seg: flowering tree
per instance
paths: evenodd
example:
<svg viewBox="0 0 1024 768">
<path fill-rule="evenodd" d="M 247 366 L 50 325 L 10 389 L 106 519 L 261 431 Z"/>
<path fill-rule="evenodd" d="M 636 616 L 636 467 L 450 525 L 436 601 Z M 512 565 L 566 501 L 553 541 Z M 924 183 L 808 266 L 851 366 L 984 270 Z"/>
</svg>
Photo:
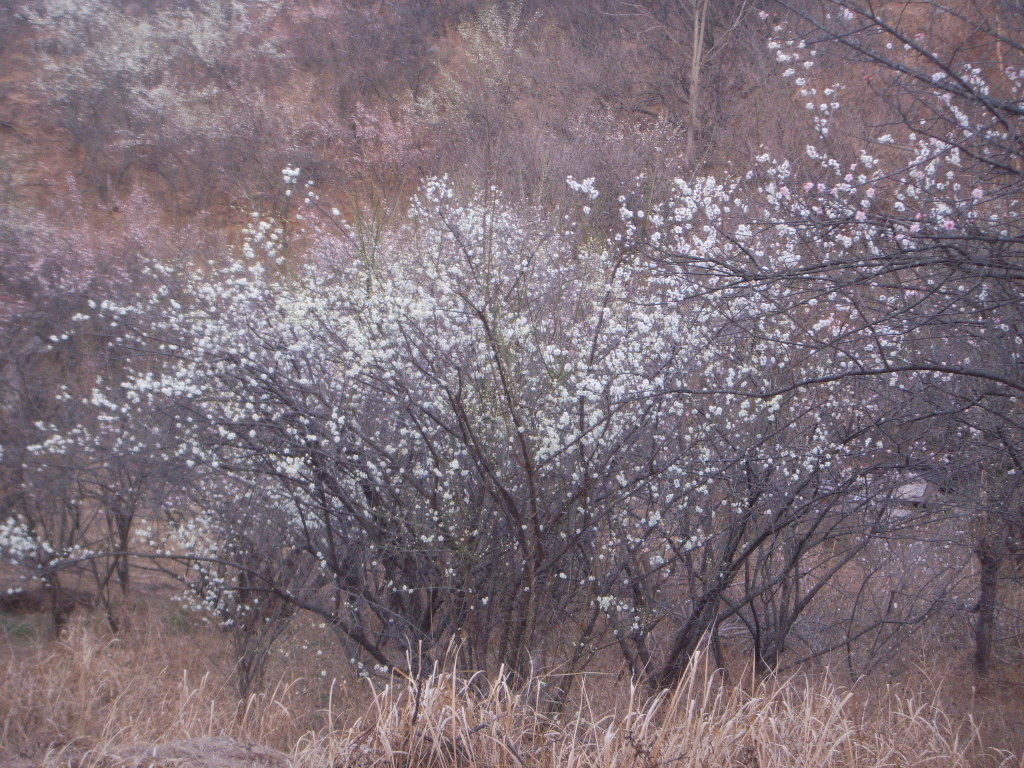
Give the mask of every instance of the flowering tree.
<svg viewBox="0 0 1024 768">
<path fill-rule="evenodd" d="M 261 587 L 323 615 L 341 636 L 380 667 L 397 665 L 420 646 L 429 654 L 461 630 L 474 663 L 486 668 L 491 653 L 518 672 L 526 671 L 542 621 L 559 618 L 558 611 L 593 599 L 593 562 L 607 545 L 599 532 L 641 478 L 650 473 L 633 454 L 631 439 L 659 410 L 635 395 L 646 386 L 643 374 L 679 346 L 651 347 L 647 336 L 625 326 L 623 299 L 636 277 L 606 253 L 580 254 L 571 239 L 496 206 L 456 205 L 442 182 L 432 182 L 411 210 L 412 223 L 374 253 L 344 253 L 327 258 L 298 280 L 278 276 L 283 231 L 266 222 L 257 223 L 244 259 L 228 267 L 214 285 L 202 277 L 189 290 L 189 304 L 148 321 L 146 335 L 160 339 L 169 365 L 131 377 L 125 388 L 139 405 L 174 415 L 164 452 L 184 460 L 206 500 L 221 499 L 224 513 L 212 520 L 189 517 L 185 527 L 216 535 L 191 535 L 187 542 L 199 562 L 228 560 L 254 577 L 259 569 L 237 562 L 238 536 L 253 533 L 251 518 L 243 526 L 231 498 L 259 498 L 274 548 L 293 565 L 307 561 L 313 566 L 301 585 L 267 580 Z"/>
<path fill-rule="evenodd" d="M 124 618 L 117 605 L 129 589 L 130 573 L 128 554 L 133 544 L 131 529 L 143 509 L 154 509 L 163 490 L 164 474 L 141 450 L 126 450 L 121 444 L 129 426 L 118 383 L 125 351 L 116 345 L 117 328 L 95 317 L 96 296 L 114 303 L 130 294 L 130 285 L 144 292 L 150 283 L 139 262 L 176 258 L 184 241 L 195 251 L 210 243 L 209 235 L 187 228 L 174 236 L 160 232 L 152 199 L 140 192 L 117 201 L 117 218 L 87 203 L 72 180 L 60 187 L 64 211 L 31 212 L 15 193 L 4 201 L 4 224 L 0 231 L 0 414 L 0 551 L 16 568 L 6 572 L 4 588 L 17 600 L 41 588 L 58 630 L 76 603 L 101 604 L 115 629 Z"/>
<path fill-rule="evenodd" d="M 150 548 L 136 552 L 187 564 L 190 593 L 238 634 L 255 659 L 273 638 L 260 629 L 298 608 L 320 616 L 366 672 L 431 662 L 456 639 L 472 667 L 523 676 L 538 665 L 576 673 L 609 641 L 618 646 L 633 673 L 661 686 L 677 680 L 703 637 L 733 619 L 749 629 L 762 664 L 774 664 L 795 624 L 830 579 L 869 545 L 908 523 L 888 518 L 885 502 L 862 491 L 886 486 L 899 447 L 882 443 L 868 414 L 880 393 L 837 383 L 821 391 L 784 388 L 794 375 L 819 376 L 825 360 L 798 352 L 822 322 L 814 310 L 779 313 L 776 293 L 724 293 L 665 259 L 654 269 L 643 244 L 681 243 L 682 217 L 727 213 L 735 188 L 707 180 L 696 188 L 679 181 L 678 193 L 704 196 L 702 209 L 677 206 L 671 216 L 624 207 L 625 240 L 594 244 L 576 223 L 505 206 L 496 190 L 461 202 L 443 179 L 427 181 L 399 228 L 370 243 L 325 208 L 297 168 L 287 168 L 283 178 L 304 219 L 323 216 L 306 268 L 295 269 L 287 258 L 298 242 L 289 228 L 256 216 L 240 258 L 179 276 L 168 266 L 148 267 L 160 287 L 150 300 L 125 306 L 103 301 L 92 314 L 119 329 L 118 344 L 137 351 L 115 393 L 96 391 L 97 425 L 69 434 L 56 427 L 36 452 L 56 458 L 100 441 L 124 455 L 162 463 L 177 489 L 164 499 L 163 526 L 139 532 Z M 750 381 L 778 382 L 783 391 L 770 398 L 740 392 Z M 599 196 L 591 179 L 568 184 L 588 202 Z"/>
<path fill-rule="evenodd" d="M 909 3 L 929 20 L 941 11 L 953 34 L 970 35 L 971 46 L 946 46 L 934 28 L 926 31 L 920 14 L 896 15 L 867 4 L 839 1 L 792 9 L 809 29 L 804 36 L 779 23 L 769 45 L 806 104 L 814 137 L 801 164 L 761 155 L 755 169 L 729 182 L 707 179 L 679 184 L 675 198 L 644 212 L 624 209 L 628 239 L 647 251 L 654 264 L 689 275 L 700 293 L 726 304 L 764 301 L 756 320 L 742 319 L 746 333 L 764 344 L 782 344 L 788 370 L 776 377 L 735 375 L 714 390 L 767 400 L 791 392 L 823 388 L 831 394 L 860 379 L 875 398 L 852 397 L 859 417 L 880 425 L 903 465 L 951 478 L 980 456 L 973 478 L 1014 476 L 1018 469 L 1022 435 L 1016 406 L 1020 392 L 1020 229 L 1021 44 L 1006 31 L 1014 19 L 970 4 Z M 897 122 L 869 139 L 868 149 L 850 150 L 850 138 L 841 135 L 843 86 L 817 75 L 826 53 L 851 52 L 893 106 Z M 1007 486 L 981 517 L 1001 523 L 960 527 L 984 531 L 976 546 L 983 584 L 978 629 L 978 667 L 984 671 L 988 659 L 997 564 L 1019 519 L 1019 504 L 1005 509 Z M 964 449 L 983 435 L 987 447 L 976 452 Z"/>
</svg>

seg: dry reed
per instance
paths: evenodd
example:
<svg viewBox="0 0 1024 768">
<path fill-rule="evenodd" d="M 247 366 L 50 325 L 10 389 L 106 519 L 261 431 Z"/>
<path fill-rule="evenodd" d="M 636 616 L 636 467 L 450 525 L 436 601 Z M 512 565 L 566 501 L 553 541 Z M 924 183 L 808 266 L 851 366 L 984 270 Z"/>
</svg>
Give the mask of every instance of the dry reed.
<svg viewBox="0 0 1024 768">
<path fill-rule="evenodd" d="M 161 762 L 138 759 L 137 747 L 187 741 L 191 744 L 257 744 L 283 751 L 280 764 L 306 768 L 376 767 L 409 768 L 654 768 L 662 766 L 734 766 L 738 768 L 939 767 L 1020 764 L 1019 757 L 982 749 L 978 729 L 968 715 L 948 715 L 938 694 L 924 696 L 896 686 L 846 690 L 826 678 L 789 677 L 728 685 L 704 662 L 695 663 L 676 689 L 650 698 L 640 687 L 625 687 L 617 697 L 591 698 L 594 687 L 585 683 L 570 714 L 550 715 L 544 679 L 515 689 L 500 677 L 486 681 L 467 674 L 444 673 L 417 680 L 396 679 L 371 686 L 361 680 L 313 686 L 289 669 L 277 669 L 280 683 L 240 704 L 232 695 L 229 670 L 217 672 L 207 657 L 195 652 L 197 644 L 223 642 L 216 634 L 182 637 L 150 634 L 116 640 L 78 624 L 62 642 L 0 648 L 0 667 L 8 694 L 0 700 L 0 765 L 101 767 L 113 766 L 200 765 L 183 759 Z M 251 765 L 227 761 L 201 765 Z"/>
</svg>

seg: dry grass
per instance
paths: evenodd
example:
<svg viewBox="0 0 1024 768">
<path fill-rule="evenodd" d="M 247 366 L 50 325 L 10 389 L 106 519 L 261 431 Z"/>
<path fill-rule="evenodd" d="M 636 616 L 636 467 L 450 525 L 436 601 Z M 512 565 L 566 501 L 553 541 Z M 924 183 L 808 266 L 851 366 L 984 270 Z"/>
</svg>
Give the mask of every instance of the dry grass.
<svg viewBox="0 0 1024 768">
<path fill-rule="evenodd" d="M 211 647 L 225 642 L 216 632 L 175 633 L 164 628 L 115 639 L 80 624 L 60 643 L 27 643 L 0 645 L 0 672 L 8 694 L 0 699 L 0 765 L 106 768 L 134 766 L 249 766 L 437 768 L 595 768 L 677 766 L 731 766 L 747 768 L 856 766 L 860 767 L 1020 765 L 1019 757 L 984 749 L 967 707 L 948 707 L 941 686 L 866 686 L 847 691 L 826 679 L 791 678 L 728 686 L 705 664 L 697 664 L 673 692 L 649 698 L 638 688 L 624 688 L 618 696 L 587 697 L 599 688 L 586 684 L 574 711 L 560 718 L 544 714 L 544 681 L 534 681 L 524 694 L 501 681 L 487 682 L 461 674 L 439 674 L 419 682 L 400 680 L 374 686 L 358 681 L 311 684 L 285 665 L 274 670 L 280 683 L 240 704 L 233 697 L 228 674 Z M 285 755 L 238 746 L 248 743 L 283 751 Z"/>
<path fill-rule="evenodd" d="M 369 712 L 353 728 L 304 743 L 294 755 L 300 766 L 428 766 L 440 768 L 555 766 L 590 768 L 678 766 L 736 766 L 764 768 L 802 766 L 971 766 L 986 758 L 980 749 L 976 731 L 969 722 L 958 726 L 945 717 L 936 703 L 890 689 L 868 707 L 852 705 L 854 693 L 841 691 L 829 681 L 813 683 L 795 678 L 760 682 L 750 690 L 726 686 L 703 664 L 697 664 L 678 688 L 650 700 L 634 687 L 613 712 L 605 714 L 590 701 L 564 722 L 546 717 L 535 701 L 496 681 L 480 692 L 456 675 L 441 675 L 417 685 L 410 683 L 381 687 Z M 994 765 L 1005 761 L 991 753 L 986 760 Z"/>
<path fill-rule="evenodd" d="M 46 765 L 91 764 L 86 754 L 100 756 L 122 745 L 163 743 L 192 739 L 229 738 L 275 746 L 289 746 L 317 723 L 313 709 L 319 702 L 300 677 L 278 682 L 267 691 L 240 703 L 234 695 L 229 666 L 217 662 L 225 639 L 214 631 L 179 632 L 151 628 L 127 637 L 112 637 L 79 621 L 61 642 L 0 644 L 0 674 L 4 690 L 17 693 L 0 698 L 0 768 L 5 754 L 46 761 Z"/>
</svg>

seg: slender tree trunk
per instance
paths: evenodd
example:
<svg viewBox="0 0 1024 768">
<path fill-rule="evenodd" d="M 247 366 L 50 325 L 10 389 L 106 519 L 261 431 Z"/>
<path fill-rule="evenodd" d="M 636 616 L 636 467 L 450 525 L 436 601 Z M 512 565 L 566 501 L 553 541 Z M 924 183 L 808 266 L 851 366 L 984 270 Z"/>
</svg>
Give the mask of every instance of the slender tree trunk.
<svg viewBox="0 0 1024 768">
<path fill-rule="evenodd" d="M 696 138 L 700 131 L 701 127 L 700 121 L 701 89 L 700 79 L 704 56 L 706 26 L 710 0 L 704 0 L 694 4 L 691 56 L 689 78 L 689 113 L 685 148 L 684 150 L 686 163 L 691 167 L 694 160 L 696 148 Z"/>
<path fill-rule="evenodd" d="M 648 679 L 649 686 L 654 691 L 671 687 L 677 683 L 690 663 L 704 636 L 710 631 L 714 630 L 717 622 L 722 589 L 717 589 L 704 596 L 699 607 L 676 633 L 672 640 L 667 657 L 659 670 Z"/>
<path fill-rule="evenodd" d="M 977 608 L 978 615 L 975 630 L 975 648 L 974 663 L 976 672 L 980 675 L 986 675 L 989 670 L 994 643 L 995 611 L 998 598 L 998 574 L 1001 559 L 991 542 L 983 540 L 977 548 L 975 553 L 979 563 L 980 579 L 980 593 Z"/>
</svg>

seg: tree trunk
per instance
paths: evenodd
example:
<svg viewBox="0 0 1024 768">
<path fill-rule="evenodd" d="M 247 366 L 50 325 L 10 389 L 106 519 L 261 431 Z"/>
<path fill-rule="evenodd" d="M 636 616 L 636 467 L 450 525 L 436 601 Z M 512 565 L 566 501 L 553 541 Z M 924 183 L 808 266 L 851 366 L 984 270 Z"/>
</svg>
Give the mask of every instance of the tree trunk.
<svg viewBox="0 0 1024 768">
<path fill-rule="evenodd" d="M 975 553 L 978 560 L 980 573 L 980 592 L 977 608 L 978 613 L 975 631 L 975 648 L 974 663 L 976 672 L 980 675 L 986 675 L 989 670 L 994 643 L 995 611 L 998 598 L 998 574 L 1001 559 L 990 542 L 982 541 L 977 548 Z"/>
<path fill-rule="evenodd" d="M 696 140 L 701 128 L 700 122 L 701 112 L 701 74 L 704 61 L 706 29 L 710 0 L 704 0 L 699 3 L 694 3 L 693 14 L 692 46 L 689 77 L 689 113 L 684 156 L 687 164 L 692 167 L 694 161 L 696 146 Z"/>
</svg>

